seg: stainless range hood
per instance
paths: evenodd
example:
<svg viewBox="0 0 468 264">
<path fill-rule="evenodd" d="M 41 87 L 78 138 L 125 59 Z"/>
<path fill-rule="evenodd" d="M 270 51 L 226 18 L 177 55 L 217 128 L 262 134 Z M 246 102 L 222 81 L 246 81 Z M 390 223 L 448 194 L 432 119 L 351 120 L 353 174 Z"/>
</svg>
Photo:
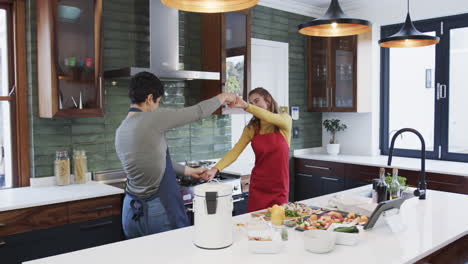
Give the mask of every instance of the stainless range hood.
<svg viewBox="0 0 468 264">
<path fill-rule="evenodd" d="M 114 78 L 129 77 L 143 71 L 151 72 L 161 79 L 170 80 L 190 80 L 194 79 L 213 80 L 220 80 L 220 72 L 214 72 L 190 71 L 179 70 L 179 12 L 177 9 L 169 8 L 162 4 L 160 0 L 149 0 L 150 14 L 150 68 L 132 67 L 128 67 L 119 69 L 104 71 L 104 78 Z"/>
</svg>

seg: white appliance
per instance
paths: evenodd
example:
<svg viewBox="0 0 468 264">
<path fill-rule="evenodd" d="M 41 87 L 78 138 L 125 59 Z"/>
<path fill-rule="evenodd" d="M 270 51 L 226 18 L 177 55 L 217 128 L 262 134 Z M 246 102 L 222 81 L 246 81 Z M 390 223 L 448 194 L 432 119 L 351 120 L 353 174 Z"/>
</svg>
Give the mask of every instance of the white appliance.
<svg viewBox="0 0 468 264">
<path fill-rule="evenodd" d="M 232 185 L 216 182 L 208 182 L 194 187 L 194 193 L 195 197 L 193 201 L 194 221 L 194 235 L 193 242 L 197 247 L 205 249 L 219 249 L 229 247 L 232 243 L 232 212 L 233 208 L 232 189 Z"/>
</svg>

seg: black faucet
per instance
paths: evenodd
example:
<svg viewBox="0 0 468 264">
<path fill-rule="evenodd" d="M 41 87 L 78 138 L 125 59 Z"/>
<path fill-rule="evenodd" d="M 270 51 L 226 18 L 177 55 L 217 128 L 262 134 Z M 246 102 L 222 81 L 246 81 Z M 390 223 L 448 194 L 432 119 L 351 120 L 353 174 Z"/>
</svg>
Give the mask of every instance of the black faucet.
<svg viewBox="0 0 468 264">
<path fill-rule="evenodd" d="M 397 136 L 405 132 L 411 132 L 418 136 L 421 142 L 421 170 L 419 175 L 418 184 L 418 188 L 414 191 L 414 195 L 419 197 L 420 200 L 424 200 L 426 199 L 426 195 L 427 187 L 425 173 L 425 161 L 426 157 L 425 146 L 425 142 L 423 137 L 417 130 L 410 128 L 405 128 L 398 130 L 393 136 L 391 142 L 388 159 L 388 166 L 391 166 L 395 140 L 396 140 Z"/>
</svg>

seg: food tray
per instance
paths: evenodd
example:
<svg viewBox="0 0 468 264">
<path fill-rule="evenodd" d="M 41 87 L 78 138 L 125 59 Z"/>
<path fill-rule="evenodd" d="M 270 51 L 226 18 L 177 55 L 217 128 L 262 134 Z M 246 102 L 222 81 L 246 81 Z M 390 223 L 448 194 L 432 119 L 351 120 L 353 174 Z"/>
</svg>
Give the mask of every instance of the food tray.
<svg viewBox="0 0 468 264">
<path fill-rule="evenodd" d="M 332 211 L 335 216 L 337 212 L 339 214 L 343 217 L 341 218 L 334 218 L 330 214 L 330 216 L 333 220 L 336 219 L 341 220 L 337 222 L 332 221 L 327 227 L 327 225 L 323 226 L 324 231 L 325 230 L 333 223 L 339 223 L 352 224 L 364 226 L 367 223 L 368 219 L 366 216 L 363 216 L 358 214 L 354 214 L 354 218 L 347 218 L 349 212 L 342 211 L 338 210 L 323 209 L 324 211 L 323 213 L 319 214 L 317 214 L 317 220 L 318 220 L 323 216 L 328 216 Z M 309 220 L 311 216 L 306 216 L 299 219 L 295 219 L 289 223 L 285 224 L 290 227 L 295 227 L 295 230 L 301 231 L 312 230 L 314 229 L 306 229 L 299 226 L 298 226 L 297 222 L 302 222 L 307 221 Z M 342 222 L 341 219 L 343 220 Z M 297 223 L 292 223 L 295 222 Z"/>
<path fill-rule="evenodd" d="M 261 217 L 266 221 L 270 221 L 271 219 L 271 217 L 264 215 L 269 211 L 267 210 L 262 210 L 260 211 L 259 211 L 251 213 L 251 216 L 254 217 Z M 312 214 L 322 214 L 329 210 L 318 207 L 312 206 L 307 206 L 312 209 Z M 291 217 L 286 216 L 284 220 L 285 221 L 289 221 L 293 220 L 310 216 L 310 214 L 305 215 L 303 214 L 299 215 L 301 216 Z"/>
</svg>

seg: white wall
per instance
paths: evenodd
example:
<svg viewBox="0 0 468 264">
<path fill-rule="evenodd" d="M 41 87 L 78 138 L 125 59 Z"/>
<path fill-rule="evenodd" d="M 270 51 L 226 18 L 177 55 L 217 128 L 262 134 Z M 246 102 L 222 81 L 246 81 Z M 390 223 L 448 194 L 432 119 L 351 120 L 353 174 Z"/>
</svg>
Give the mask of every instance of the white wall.
<svg viewBox="0 0 468 264">
<path fill-rule="evenodd" d="M 380 153 L 379 149 L 380 109 L 380 49 L 377 42 L 380 37 L 380 26 L 399 23 L 403 23 L 407 12 L 406 1 L 402 0 L 373 0 L 367 2 L 365 6 L 348 11 L 344 10 L 351 16 L 369 20 L 373 23 L 373 46 L 370 51 L 372 54 L 372 81 L 373 85 L 372 90 L 372 113 L 324 113 L 322 119 L 337 118 L 348 125 L 349 129 L 337 136 L 342 146 L 342 153 L 362 155 L 375 155 Z M 468 13 L 468 0 L 412 0 L 410 3 L 410 13 L 413 20 L 419 20 Z M 324 131 L 323 142 L 324 147 L 328 142 L 328 137 L 326 131 Z"/>
</svg>

